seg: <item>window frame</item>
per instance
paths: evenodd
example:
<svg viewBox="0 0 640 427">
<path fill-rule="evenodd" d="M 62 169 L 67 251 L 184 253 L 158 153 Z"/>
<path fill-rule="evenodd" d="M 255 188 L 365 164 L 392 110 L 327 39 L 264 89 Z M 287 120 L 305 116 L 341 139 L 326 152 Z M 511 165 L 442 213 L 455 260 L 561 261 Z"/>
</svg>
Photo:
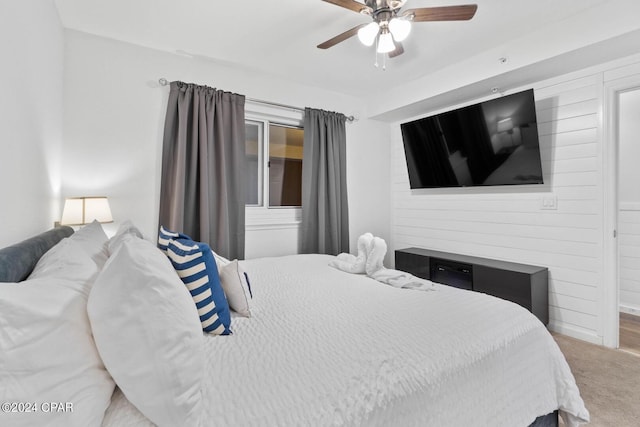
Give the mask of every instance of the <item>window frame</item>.
<svg viewBox="0 0 640 427">
<path fill-rule="evenodd" d="M 268 167 L 269 155 L 269 124 L 287 127 L 304 129 L 303 122 L 303 111 L 255 103 L 247 101 L 245 109 L 245 123 L 249 122 L 260 123 L 262 127 L 262 131 L 260 135 L 262 161 L 259 164 L 260 183 L 261 187 L 258 197 L 259 205 L 245 204 L 246 224 L 249 228 L 275 228 L 295 226 L 301 224 L 301 206 L 269 206 L 269 171 Z"/>
<path fill-rule="evenodd" d="M 261 120 L 250 119 L 245 117 L 245 127 L 247 123 L 251 124 L 255 124 L 259 126 L 258 135 L 258 187 L 257 204 L 253 204 L 245 203 L 245 207 L 263 207 L 265 199 L 268 200 L 268 184 L 267 187 L 267 198 L 264 193 L 265 189 L 265 172 L 269 171 L 264 169 L 268 166 L 265 160 L 266 156 L 264 152 L 266 136 L 268 131 L 268 122 Z"/>
</svg>

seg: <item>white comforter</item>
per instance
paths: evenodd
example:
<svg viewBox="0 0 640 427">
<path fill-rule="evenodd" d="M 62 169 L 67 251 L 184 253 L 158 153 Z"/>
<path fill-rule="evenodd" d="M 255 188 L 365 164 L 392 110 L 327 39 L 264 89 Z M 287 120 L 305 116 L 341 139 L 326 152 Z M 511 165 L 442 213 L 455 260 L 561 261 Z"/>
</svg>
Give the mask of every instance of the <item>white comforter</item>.
<svg viewBox="0 0 640 427">
<path fill-rule="evenodd" d="M 536 417 L 559 409 L 570 426 L 588 420 L 588 415 L 566 361 L 552 338 L 538 319 L 519 306 L 481 294 L 438 285 L 435 291 L 427 292 L 393 288 L 361 275 L 350 274 L 328 267 L 331 257 L 319 255 L 299 255 L 290 257 L 258 259 L 244 262 L 253 290 L 252 318 L 233 318 L 233 336 L 207 336 L 207 370 L 204 374 L 202 426 L 528 426 Z M 107 426 L 136 426 L 149 424 L 118 390 L 103 422 Z"/>
</svg>

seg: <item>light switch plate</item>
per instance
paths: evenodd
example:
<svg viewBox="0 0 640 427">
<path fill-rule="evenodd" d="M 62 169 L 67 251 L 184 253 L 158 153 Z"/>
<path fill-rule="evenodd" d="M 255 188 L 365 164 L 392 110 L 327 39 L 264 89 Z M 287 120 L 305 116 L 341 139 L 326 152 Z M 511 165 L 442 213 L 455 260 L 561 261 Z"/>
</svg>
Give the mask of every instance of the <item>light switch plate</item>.
<svg viewBox="0 0 640 427">
<path fill-rule="evenodd" d="M 541 200 L 541 207 L 539 207 L 543 210 L 557 210 L 557 196 L 553 194 L 549 194 L 551 195 L 544 195 Z"/>
</svg>

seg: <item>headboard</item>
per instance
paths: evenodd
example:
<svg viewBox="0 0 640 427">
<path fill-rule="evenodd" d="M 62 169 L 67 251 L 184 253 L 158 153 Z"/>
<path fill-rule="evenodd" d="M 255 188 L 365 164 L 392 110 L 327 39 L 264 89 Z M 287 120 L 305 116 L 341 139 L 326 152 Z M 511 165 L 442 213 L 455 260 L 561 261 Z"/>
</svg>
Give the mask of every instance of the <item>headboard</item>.
<svg viewBox="0 0 640 427">
<path fill-rule="evenodd" d="M 64 238 L 73 234 L 73 228 L 66 226 L 62 226 L 47 231 L 16 244 L 0 250 L 0 282 L 18 282 L 24 280 L 31 272 L 42 255 Z"/>
</svg>

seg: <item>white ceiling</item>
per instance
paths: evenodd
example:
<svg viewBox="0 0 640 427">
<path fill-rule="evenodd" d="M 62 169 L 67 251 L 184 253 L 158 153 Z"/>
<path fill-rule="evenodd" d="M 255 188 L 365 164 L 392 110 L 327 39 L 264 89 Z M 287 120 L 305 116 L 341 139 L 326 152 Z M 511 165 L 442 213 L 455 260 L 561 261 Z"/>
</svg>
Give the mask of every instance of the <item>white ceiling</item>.
<svg viewBox="0 0 640 427">
<path fill-rule="evenodd" d="M 500 46 L 514 46 L 514 41 L 545 28 L 558 28 L 563 21 L 571 22 L 573 29 L 582 15 L 591 20 L 595 12 L 610 7 L 629 7 L 634 14 L 638 12 L 639 0 L 477 0 L 478 10 L 472 21 L 427 23 L 414 23 L 409 39 L 404 42 L 405 52 L 402 56 L 387 61 L 386 71 L 374 67 L 374 50 L 364 46 L 354 37 L 327 50 L 316 49 L 316 45 L 358 24 L 368 22 L 370 18 L 319 0 L 109 0 L 56 0 L 63 27 L 166 51 L 201 56 L 310 85 L 338 91 L 360 97 L 382 88 L 386 91 L 445 69 L 483 52 L 500 53 Z M 463 4 L 468 2 L 451 0 L 408 0 L 405 8 Z M 604 19 L 592 30 L 601 32 L 603 41 L 612 33 L 617 22 Z M 576 35 L 567 27 L 566 39 L 573 40 Z M 565 37 L 559 37 L 557 43 L 566 42 Z"/>
</svg>

